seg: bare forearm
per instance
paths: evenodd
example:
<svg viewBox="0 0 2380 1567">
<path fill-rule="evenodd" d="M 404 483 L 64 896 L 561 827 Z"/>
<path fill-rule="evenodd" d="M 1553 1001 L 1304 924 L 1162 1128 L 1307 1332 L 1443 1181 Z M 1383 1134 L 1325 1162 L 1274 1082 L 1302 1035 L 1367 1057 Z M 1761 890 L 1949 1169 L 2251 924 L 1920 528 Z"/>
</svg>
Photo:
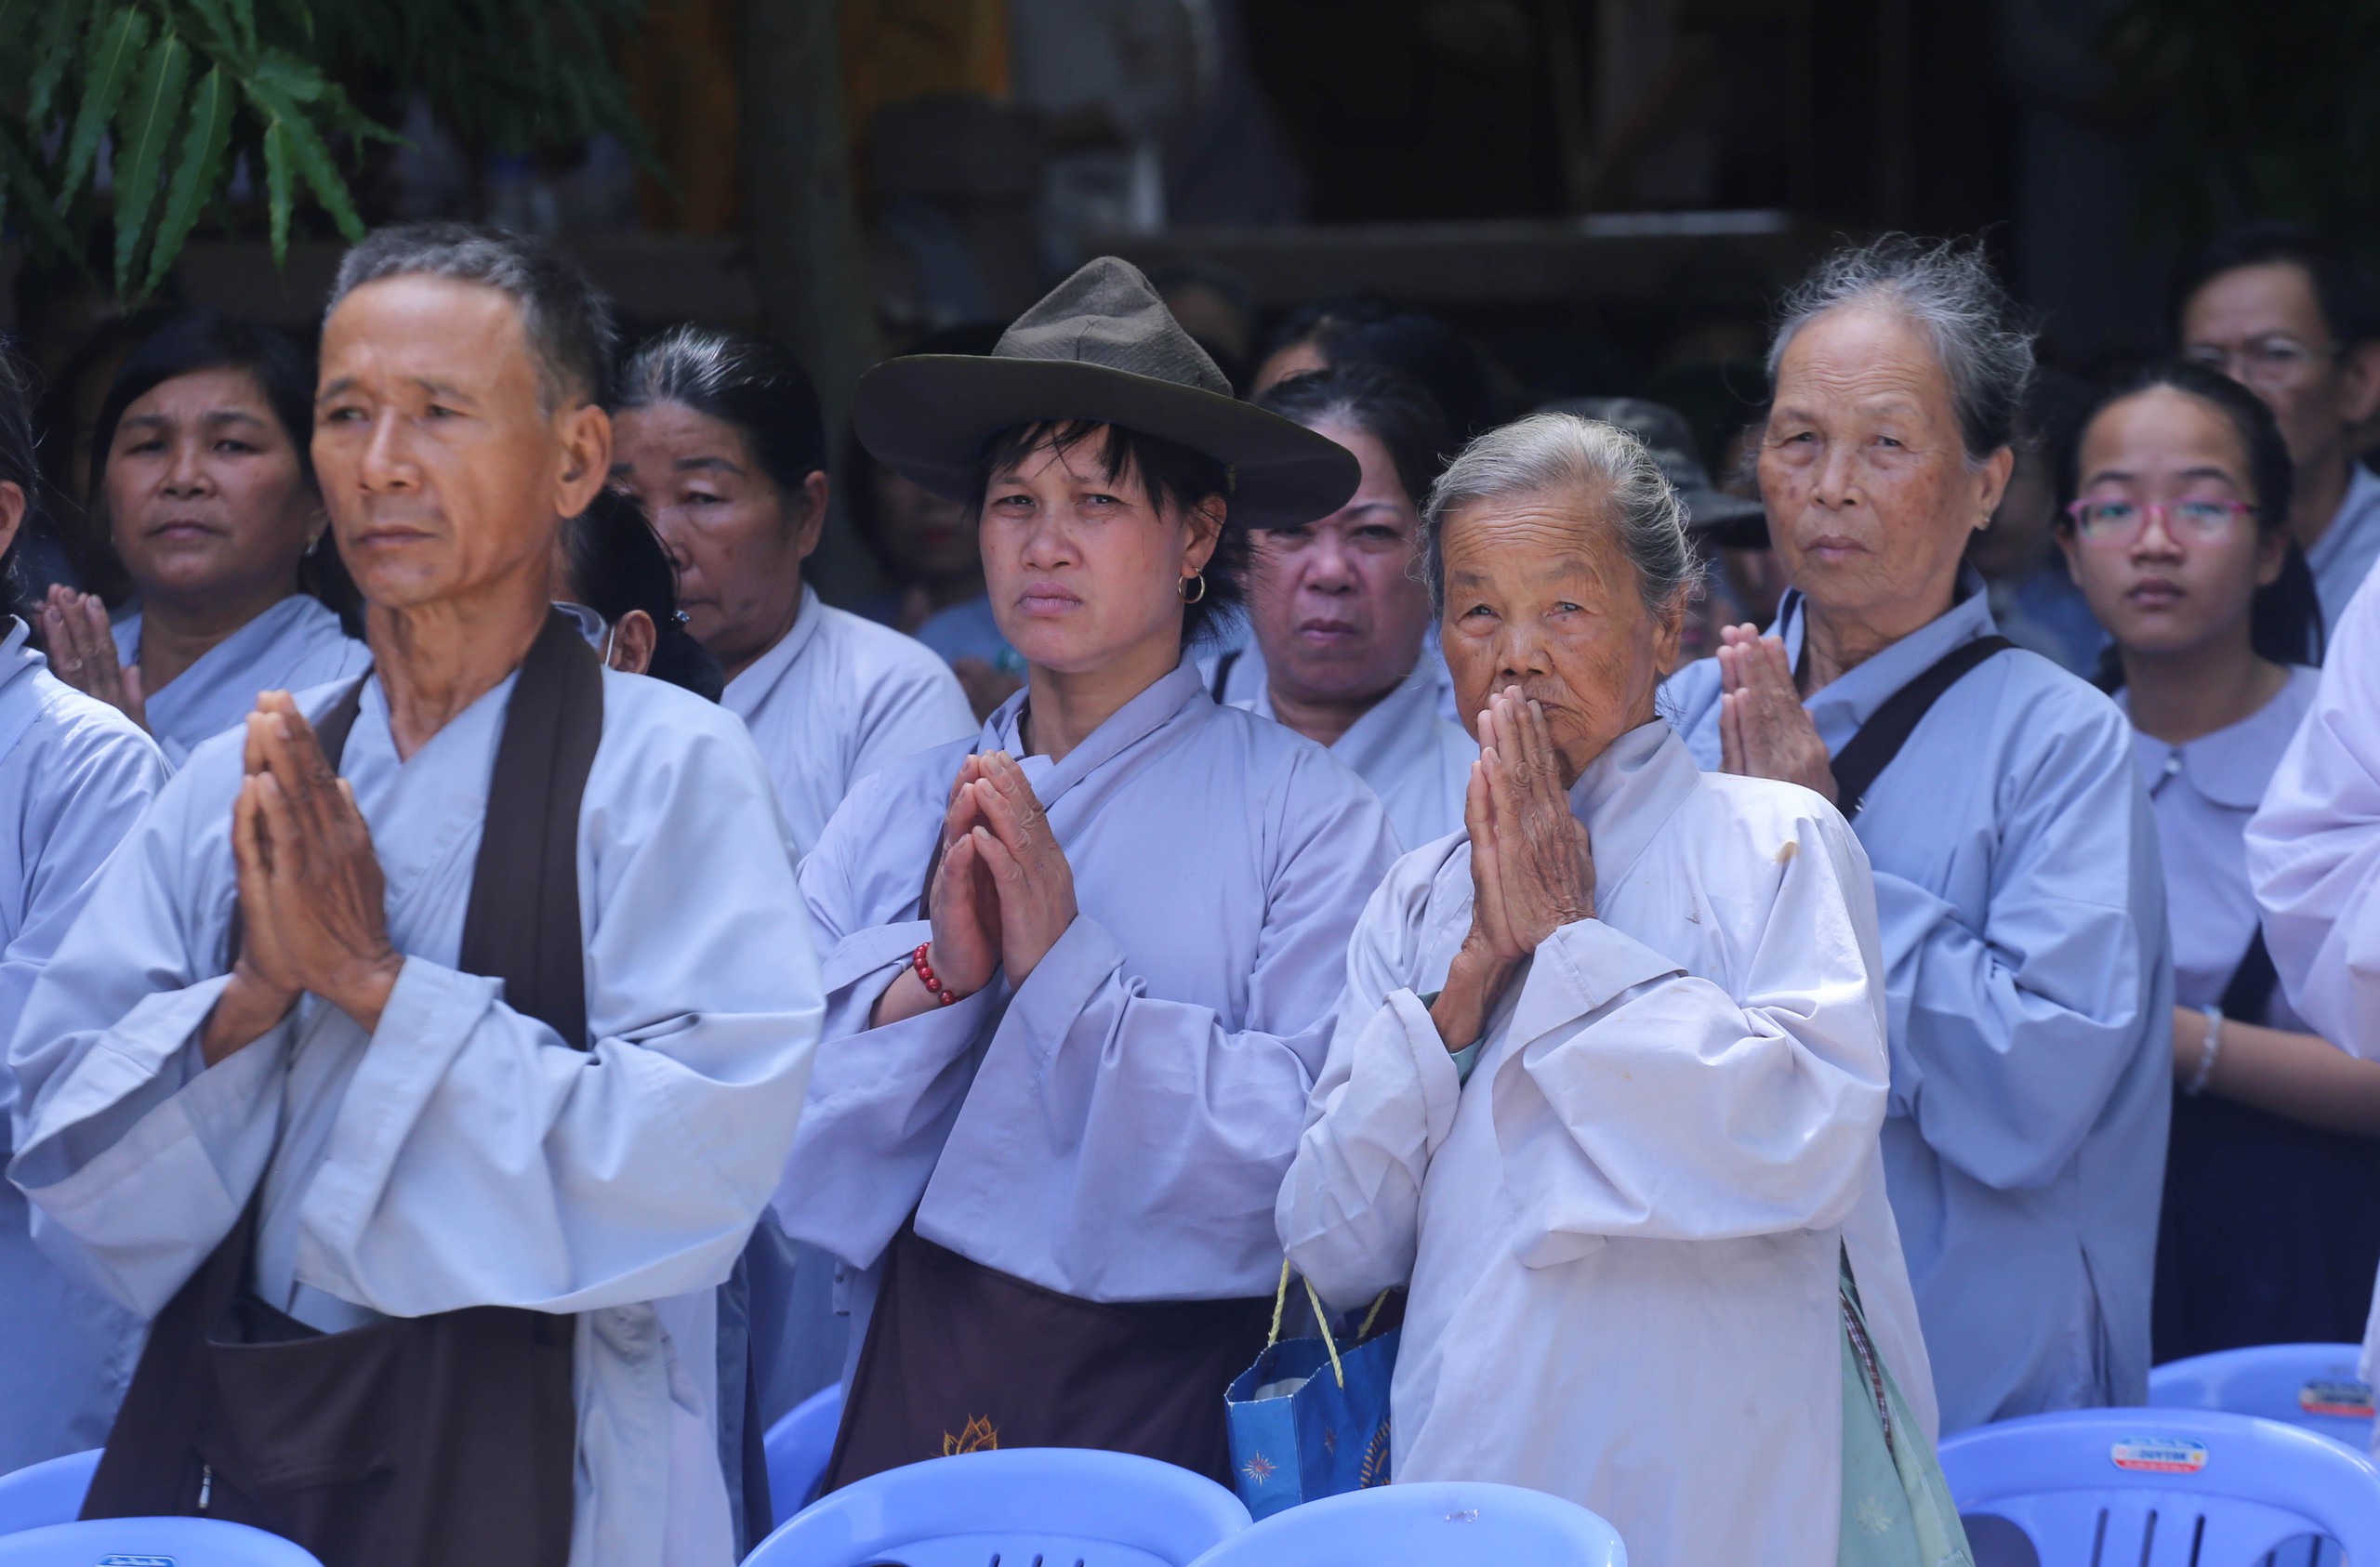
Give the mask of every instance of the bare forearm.
<svg viewBox="0 0 2380 1567">
<path fill-rule="evenodd" d="M 295 1003 L 296 996 L 271 991 L 242 971 L 234 973 L 201 1028 L 200 1045 L 205 1064 L 214 1067 L 264 1035 L 279 1023 Z"/>
<path fill-rule="evenodd" d="M 2359 1136 L 2380 1135 L 2380 1062 L 2352 1057 L 2314 1034 L 2278 1030 L 2226 1019 L 2222 1025 L 2222 1042 L 2205 1090 L 2307 1126 Z M 2175 1060 L 2194 1073 L 2202 1056 L 2208 1026 L 2205 1017 L 2195 1009 L 2175 1008 Z"/>
<path fill-rule="evenodd" d="M 1515 965 L 1475 956 L 1468 950 L 1459 954 L 1450 968 L 1445 987 L 1430 1004 L 1430 1016 L 1449 1053 L 1460 1051 L 1476 1042 L 1484 1032 L 1487 1015 L 1492 1009 Z"/>
<path fill-rule="evenodd" d="M 906 967 L 878 1000 L 869 1019 L 870 1027 L 882 1027 L 907 1020 L 939 1008 L 943 1004 L 939 997 L 926 986 L 915 968 Z"/>
</svg>

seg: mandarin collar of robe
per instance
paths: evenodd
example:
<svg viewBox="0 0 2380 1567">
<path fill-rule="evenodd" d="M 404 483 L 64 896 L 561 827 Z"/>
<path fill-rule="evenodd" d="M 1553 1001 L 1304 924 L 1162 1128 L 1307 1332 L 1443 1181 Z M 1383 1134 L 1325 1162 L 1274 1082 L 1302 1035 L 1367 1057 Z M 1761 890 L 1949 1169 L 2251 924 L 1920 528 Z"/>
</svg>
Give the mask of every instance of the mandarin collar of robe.
<svg viewBox="0 0 2380 1567">
<path fill-rule="evenodd" d="M 1666 720 L 1658 718 L 1617 737 L 1590 763 L 1568 792 L 1572 812 L 1588 828 L 1595 875 L 1596 907 L 1604 907 L 1633 869 L 1646 848 L 1699 782 L 1699 772 L 1690 754 Z"/>
<path fill-rule="evenodd" d="M 806 580 L 801 586 L 800 602 L 793 624 L 781 639 L 732 680 L 722 693 L 721 704 L 741 715 L 747 715 L 788 671 L 815 639 L 823 617 L 818 612 L 821 602 L 814 588 Z"/>
<path fill-rule="evenodd" d="M 1981 577 L 1971 567 L 1961 566 L 1951 605 L 1942 615 L 1884 648 L 1806 698 L 1804 704 L 1828 750 L 1837 753 L 1885 701 L 1954 649 L 1997 631 Z M 1805 595 L 1790 588 L 1780 601 L 1774 631 L 1781 636 L 1790 666 L 1800 669 L 1805 631 Z"/>
<path fill-rule="evenodd" d="M 1058 762 L 1025 757 L 1021 733 L 1022 716 L 1029 696 L 1029 686 L 1008 698 L 987 719 L 974 748 L 977 754 L 999 749 L 1019 759 L 1045 813 L 1079 780 L 1167 724 L 1195 704 L 1212 705 L 1196 664 L 1185 655 L 1173 669 L 1128 701 Z"/>
<path fill-rule="evenodd" d="M 30 625 L 20 617 L 7 617 L 6 636 L 0 638 L 0 700 L 4 700 L 30 682 L 32 677 L 47 668 L 45 655 L 30 645 Z"/>
</svg>

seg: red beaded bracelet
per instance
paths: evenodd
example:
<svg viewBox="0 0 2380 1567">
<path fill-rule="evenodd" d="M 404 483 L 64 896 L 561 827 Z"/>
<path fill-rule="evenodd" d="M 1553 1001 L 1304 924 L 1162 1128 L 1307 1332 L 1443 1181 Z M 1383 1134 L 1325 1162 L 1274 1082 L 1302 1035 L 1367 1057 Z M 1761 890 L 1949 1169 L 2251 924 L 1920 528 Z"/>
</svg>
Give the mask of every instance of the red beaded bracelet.
<svg viewBox="0 0 2380 1567">
<path fill-rule="evenodd" d="M 931 994 L 937 997 L 939 1005 L 949 1006 L 963 998 L 959 995 L 946 989 L 936 977 L 928 960 L 931 942 L 921 943 L 914 950 L 911 959 L 912 966 L 921 981 Z"/>
</svg>

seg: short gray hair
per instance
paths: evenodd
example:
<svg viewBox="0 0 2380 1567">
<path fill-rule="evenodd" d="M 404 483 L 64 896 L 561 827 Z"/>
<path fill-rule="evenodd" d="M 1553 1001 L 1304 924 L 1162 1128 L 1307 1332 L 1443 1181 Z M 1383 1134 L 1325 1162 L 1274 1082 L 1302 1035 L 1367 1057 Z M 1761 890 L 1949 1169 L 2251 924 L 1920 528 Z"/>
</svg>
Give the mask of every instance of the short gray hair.
<svg viewBox="0 0 2380 1567">
<path fill-rule="evenodd" d="M 1891 232 L 1864 244 L 1844 245 L 1827 257 L 1782 299 L 1766 364 L 1773 388 L 1786 349 L 1799 331 L 1819 316 L 1846 306 L 1872 306 L 1896 310 L 1925 335 L 1946 378 L 1968 461 L 1975 464 L 2020 441 L 2022 411 L 2034 371 L 2033 335 L 2019 323 L 2016 310 L 1978 243 L 1924 241 Z"/>
<path fill-rule="evenodd" d="M 1603 505 L 1635 573 L 1642 600 L 1658 616 L 1699 586 L 1703 569 L 1687 538 L 1686 507 L 1650 452 L 1636 437 L 1620 427 L 1563 413 L 1540 413 L 1484 432 L 1463 448 L 1431 488 L 1423 510 L 1422 560 L 1434 608 L 1443 615 L 1445 605 L 1444 525 L 1454 513 L 1477 503 L 1573 490 L 1585 490 Z"/>
<path fill-rule="evenodd" d="M 549 243 L 486 227 L 452 222 L 423 222 L 376 230 L 344 256 L 325 312 L 325 320 L 354 289 L 376 281 L 403 275 L 430 275 L 492 287 L 511 297 L 520 311 L 527 342 L 537 362 L 541 404 L 549 413 L 569 401 L 600 402 L 606 389 L 616 336 L 611 302 L 574 260 Z"/>
</svg>

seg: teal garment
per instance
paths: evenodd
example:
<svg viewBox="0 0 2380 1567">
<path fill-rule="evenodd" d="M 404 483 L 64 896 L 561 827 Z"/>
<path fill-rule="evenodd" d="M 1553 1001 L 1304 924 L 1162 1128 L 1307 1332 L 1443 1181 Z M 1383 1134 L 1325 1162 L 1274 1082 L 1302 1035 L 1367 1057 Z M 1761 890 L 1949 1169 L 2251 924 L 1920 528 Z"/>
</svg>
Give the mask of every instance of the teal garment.
<svg viewBox="0 0 2380 1567">
<path fill-rule="evenodd" d="M 1975 1567 L 1964 1528 L 1935 1455 L 1870 1340 L 1846 1258 L 1841 1274 L 1843 1396 L 1842 1517 L 1838 1567 Z"/>
</svg>

